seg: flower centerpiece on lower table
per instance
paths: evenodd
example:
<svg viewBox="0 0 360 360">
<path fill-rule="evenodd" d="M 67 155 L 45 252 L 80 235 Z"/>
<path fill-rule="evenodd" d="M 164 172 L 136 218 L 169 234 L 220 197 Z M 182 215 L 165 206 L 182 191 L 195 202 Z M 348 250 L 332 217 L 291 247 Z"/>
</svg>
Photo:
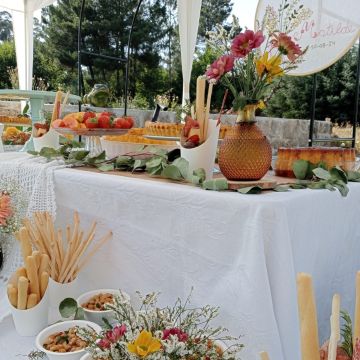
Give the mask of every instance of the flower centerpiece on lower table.
<svg viewBox="0 0 360 360">
<path fill-rule="evenodd" d="M 0 271 L 6 257 L 11 250 L 13 241 L 14 240 L 13 235 L 19 228 L 21 224 L 21 219 L 25 214 L 26 204 L 25 195 L 15 183 L 10 182 L 0 181 Z"/>
<path fill-rule="evenodd" d="M 157 300 L 158 294 L 152 293 L 143 297 L 139 294 L 141 305 L 139 309 L 135 309 L 124 296 L 115 297 L 114 304 L 105 306 L 115 312 L 117 325 L 105 329 L 96 340 L 85 329 L 80 335 L 90 344 L 87 350 L 91 355 L 93 359 L 120 360 L 132 359 L 165 360 L 188 360 L 205 359 L 210 360 L 235 359 L 237 354 L 243 347 L 238 338 L 227 335 L 227 330 L 221 326 L 212 327 L 213 320 L 217 317 L 219 309 L 208 305 L 201 307 L 191 308 L 189 303 L 190 297 L 183 303 L 179 298 L 173 307 L 167 307 L 161 308 L 157 306 Z"/>
<path fill-rule="evenodd" d="M 206 72 L 206 76 L 209 82 L 219 83 L 229 90 L 233 97 L 232 110 L 238 115 L 232 131 L 228 132 L 220 149 L 219 158 L 219 165 L 222 172 L 229 180 L 257 180 L 264 176 L 270 167 L 272 154 L 270 143 L 255 123 L 255 113 L 256 109 L 265 107 L 266 102 L 274 91 L 281 85 L 281 77 L 292 69 L 296 67 L 299 61 L 302 61 L 305 50 L 301 49 L 287 33 L 291 31 L 299 25 L 300 21 L 305 19 L 311 15 L 311 11 L 300 5 L 296 6 L 288 2 L 288 6 L 281 6 L 278 12 L 269 6 L 257 32 L 248 29 L 242 32 L 236 18 L 234 18 L 232 28 L 228 30 L 221 26 L 217 26 L 216 30 L 208 33 L 207 45 L 218 59 L 209 66 Z"/>
</svg>

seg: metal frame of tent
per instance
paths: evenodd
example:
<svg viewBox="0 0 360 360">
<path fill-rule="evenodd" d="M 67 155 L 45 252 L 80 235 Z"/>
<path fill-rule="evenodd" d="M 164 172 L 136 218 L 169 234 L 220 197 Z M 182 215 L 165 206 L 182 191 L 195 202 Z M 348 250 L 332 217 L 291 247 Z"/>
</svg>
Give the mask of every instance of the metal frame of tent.
<svg viewBox="0 0 360 360">
<path fill-rule="evenodd" d="M 115 61 L 119 63 L 125 63 L 125 74 L 124 97 L 124 115 L 127 116 L 128 98 L 129 67 L 130 49 L 131 41 L 136 18 L 143 0 L 139 0 L 135 9 L 135 10 L 128 38 L 127 49 L 127 54 L 126 58 L 119 58 L 96 53 L 89 52 L 82 50 L 81 46 L 82 34 L 82 25 L 84 18 L 84 14 L 85 4 L 86 0 L 82 0 L 81 5 L 79 17 L 78 36 L 78 95 L 82 97 L 82 72 L 81 63 L 82 55 L 86 55 L 99 58 Z M 81 103 L 79 103 L 79 111 L 81 111 Z"/>
<path fill-rule="evenodd" d="M 311 107 L 311 113 L 309 135 L 309 146 L 312 147 L 314 143 L 335 142 L 352 141 L 352 146 L 354 149 L 356 142 L 356 127 L 358 122 L 359 108 L 359 96 L 360 74 L 360 39 L 359 37 L 358 46 L 357 67 L 355 84 L 355 97 L 354 116 L 352 120 L 352 137 L 348 138 L 314 138 L 314 127 L 315 123 L 316 107 L 316 101 L 317 79 L 317 73 L 313 74 L 312 96 Z"/>
</svg>

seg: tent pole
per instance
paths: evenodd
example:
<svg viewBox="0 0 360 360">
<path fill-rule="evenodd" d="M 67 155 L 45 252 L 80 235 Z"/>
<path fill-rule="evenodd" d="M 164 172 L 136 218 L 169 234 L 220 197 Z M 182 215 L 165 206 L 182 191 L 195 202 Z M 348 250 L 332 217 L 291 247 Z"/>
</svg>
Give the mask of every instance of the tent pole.
<svg viewBox="0 0 360 360">
<path fill-rule="evenodd" d="M 360 39 L 359 37 L 358 46 L 357 67 L 356 79 L 355 86 L 355 105 L 353 122 L 352 147 L 355 148 L 356 144 L 356 129 L 358 121 L 358 117 L 359 97 L 359 93 L 360 73 Z"/>
<path fill-rule="evenodd" d="M 85 0 L 82 0 L 81 4 L 79 20 L 78 33 L 78 94 L 81 98 L 82 94 L 82 79 L 81 60 L 81 34 L 84 9 L 85 5 Z M 81 102 L 79 102 L 79 111 L 81 111 Z"/>
<path fill-rule="evenodd" d="M 130 49 L 132 37 L 133 29 L 134 29 L 135 21 L 142 3 L 142 0 L 139 0 L 133 17 L 131 26 L 128 39 L 127 48 L 127 55 L 126 70 L 125 79 L 124 100 L 124 116 L 127 116 L 128 96 L 129 75 L 130 57 Z"/>
<path fill-rule="evenodd" d="M 312 101 L 311 104 L 311 114 L 309 132 L 309 138 L 308 143 L 309 141 L 309 147 L 313 147 L 314 133 L 315 114 L 316 104 L 316 97 L 317 79 L 317 75 L 315 72 L 313 75 Z"/>
</svg>

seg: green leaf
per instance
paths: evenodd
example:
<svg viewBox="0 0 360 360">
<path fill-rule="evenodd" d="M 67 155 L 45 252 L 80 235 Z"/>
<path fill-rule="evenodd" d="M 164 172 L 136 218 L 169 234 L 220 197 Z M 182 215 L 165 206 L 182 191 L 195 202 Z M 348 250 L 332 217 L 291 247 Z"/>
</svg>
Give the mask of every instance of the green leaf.
<svg viewBox="0 0 360 360">
<path fill-rule="evenodd" d="M 330 173 L 322 168 L 316 168 L 311 172 L 318 178 L 324 180 L 329 180 L 331 177 Z"/>
<path fill-rule="evenodd" d="M 37 156 L 38 154 L 39 156 L 39 152 L 31 150 L 27 151 L 28 154 Z"/>
<path fill-rule="evenodd" d="M 290 187 L 289 185 L 277 185 L 273 190 L 277 192 L 285 192 L 289 191 Z"/>
<path fill-rule="evenodd" d="M 76 314 L 75 312 L 74 320 L 85 320 L 85 316 L 84 311 L 82 307 L 77 307 Z"/>
<path fill-rule="evenodd" d="M 191 182 L 191 183 L 195 185 L 199 185 L 203 182 L 200 181 L 200 177 L 195 175 L 192 175 Z"/>
<path fill-rule="evenodd" d="M 251 187 L 246 187 L 238 189 L 237 191 L 242 194 L 258 194 L 262 192 L 262 187 L 258 186 L 249 186 Z"/>
<path fill-rule="evenodd" d="M 133 158 L 129 156 L 120 156 L 116 159 L 115 164 L 116 169 L 121 170 L 132 170 L 134 163 L 135 162 Z"/>
<path fill-rule="evenodd" d="M 329 183 L 325 180 L 321 180 L 316 182 L 310 182 L 312 183 L 308 184 L 308 188 L 313 189 L 324 189 L 326 188 L 326 184 Z"/>
<path fill-rule="evenodd" d="M 360 172 L 352 171 L 348 171 L 346 172 L 348 180 L 348 181 L 353 182 L 360 182 Z"/>
<path fill-rule="evenodd" d="M 174 165 L 170 165 L 166 167 L 162 170 L 161 176 L 174 180 L 179 180 L 183 179 L 182 175 L 179 169 L 179 168 Z"/>
<path fill-rule="evenodd" d="M 89 153 L 89 151 L 85 150 L 80 150 L 78 151 L 72 151 L 69 156 L 69 159 L 82 160 L 84 160 Z"/>
<path fill-rule="evenodd" d="M 53 158 L 58 156 L 60 154 L 53 148 L 47 147 L 43 147 L 40 151 L 39 155 L 48 159 Z"/>
<path fill-rule="evenodd" d="M 114 164 L 112 163 L 110 164 L 105 164 L 98 166 L 97 165 L 98 170 L 103 171 L 101 172 L 113 171 L 114 169 Z"/>
<path fill-rule="evenodd" d="M 332 185 L 334 186 L 339 190 L 340 194 L 344 197 L 346 197 L 349 191 L 349 189 L 347 185 L 342 180 L 338 180 Z"/>
<path fill-rule="evenodd" d="M 152 168 L 147 170 L 148 174 L 152 176 L 160 176 L 163 170 L 163 166 L 161 165 L 157 166 L 159 167 Z"/>
<path fill-rule="evenodd" d="M 227 180 L 223 178 L 218 178 L 220 179 L 215 179 L 207 180 L 203 181 L 202 186 L 203 189 L 208 190 L 212 190 L 219 191 L 228 190 L 228 182 Z"/>
<path fill-rule="evenodd" d="M 93 165 L 97 163 L 103 162 L 105 160 L 106 156 L 106 154 L 104 150 L 103 152 L 102 152 L 98 155 L 97 156 L 88 158 L 86 162 L 91 165 Z"/>
<path fill-rule="evenodd" d="M 340 167 L 337 166 L 330 169 L 329 173 L 330 173 L 332 179 L 336 180 L 340 180 L 344 182 L 346 185 L 348 182 L 348 180 L 346 174 Z"/>
<path fill-rule="evenodd" d="M 189 162 L 185 159 L 180 157 L 180 158 L 175 159 L 172 164 L 178 168 L 181 174 L 181 175 L 184 179 L 188 178 L 189 172 Z"/>
<path fill-rule="evenodd" d="M 146 160 L 144 159 L 138 159 L 134 161 L 133 171 L 140 170 L 145 170 L 146 164 Z"/>
<path fill-rule="evenodd" d="M 163 158 L 155 156 L 156 157 L 152 157 L 149 161 L 146 162 L 146 168 L 147 170 L 153 168 L 158 168 L 161 164 L 163 160 Z"/>
<path fill-rule="evenodd" d="M 144 149 L 145 151 L 162 157 L 166 157 L 167 153 L 167 150 L 160 148 L 157 146 L 146 146 Z"/>
<path fill-rule="evenodd" d="M 296 178 L 302 180 L 306 179 L 307 173 L 308 175 L 309 162 L 305 160 L 298 160 L 294 162 L 293 167 L 293 171 Z"/>
<path fill-rule="evenodd" d="M 195 176 L 199 178 L 199 182 L 202 183 L 205 181 L 206 177 L 206 173 L 204 169 L 202 168 L 200 168 L 193 171 L 193 176 Z"/>
<path fill-rule="evenodd" d="M 291 184 L 289 184 L 289 187 L 293 189 L 305 189 L 307 188 L 307 184 L 295 183 Z"/>
<path fill-rule="evenodd" d="M 59 311 L 62 317 L 64 318 L 68 318 L 74 315 L 75 315 L 76 311 L 77 311 L 78 305 L 75 299 L 71 298 L 64 298 L 66 299 L 62 300 L 59 306 Z"/>
</svg>

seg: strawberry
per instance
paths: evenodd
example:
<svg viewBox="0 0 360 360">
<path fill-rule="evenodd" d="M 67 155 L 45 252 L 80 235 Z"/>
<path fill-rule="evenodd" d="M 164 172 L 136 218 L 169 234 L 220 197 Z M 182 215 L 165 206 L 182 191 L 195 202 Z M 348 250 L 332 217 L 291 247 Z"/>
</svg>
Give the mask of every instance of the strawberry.
<svg viewBox="0 0 360 360">
<path fill-rule="evenodd" d="M 111 126 L 111 120 L 109 116 L 105 115 L 100 115 L 97 120 L 98 120 L 98 127 L 103 128 L 110 128 Z"/>
<path fill-rule="evenodd" d="M 89 112 L 85 112 L 85 114 L 83 116 L 83 121 L 84 123 L 87 119 L 91 118 L 95 118 L 96 116 L 97 115 L 93 112 L 87 111 Z"/>
<path fill-rule="evenodd" d="M 94 118 L 88 118 L 85 122 L 86 129 L 87 128 L 91 129 L 95 128 L 98 128 L 98 120 L 95 116 Z"/>
</svg>

